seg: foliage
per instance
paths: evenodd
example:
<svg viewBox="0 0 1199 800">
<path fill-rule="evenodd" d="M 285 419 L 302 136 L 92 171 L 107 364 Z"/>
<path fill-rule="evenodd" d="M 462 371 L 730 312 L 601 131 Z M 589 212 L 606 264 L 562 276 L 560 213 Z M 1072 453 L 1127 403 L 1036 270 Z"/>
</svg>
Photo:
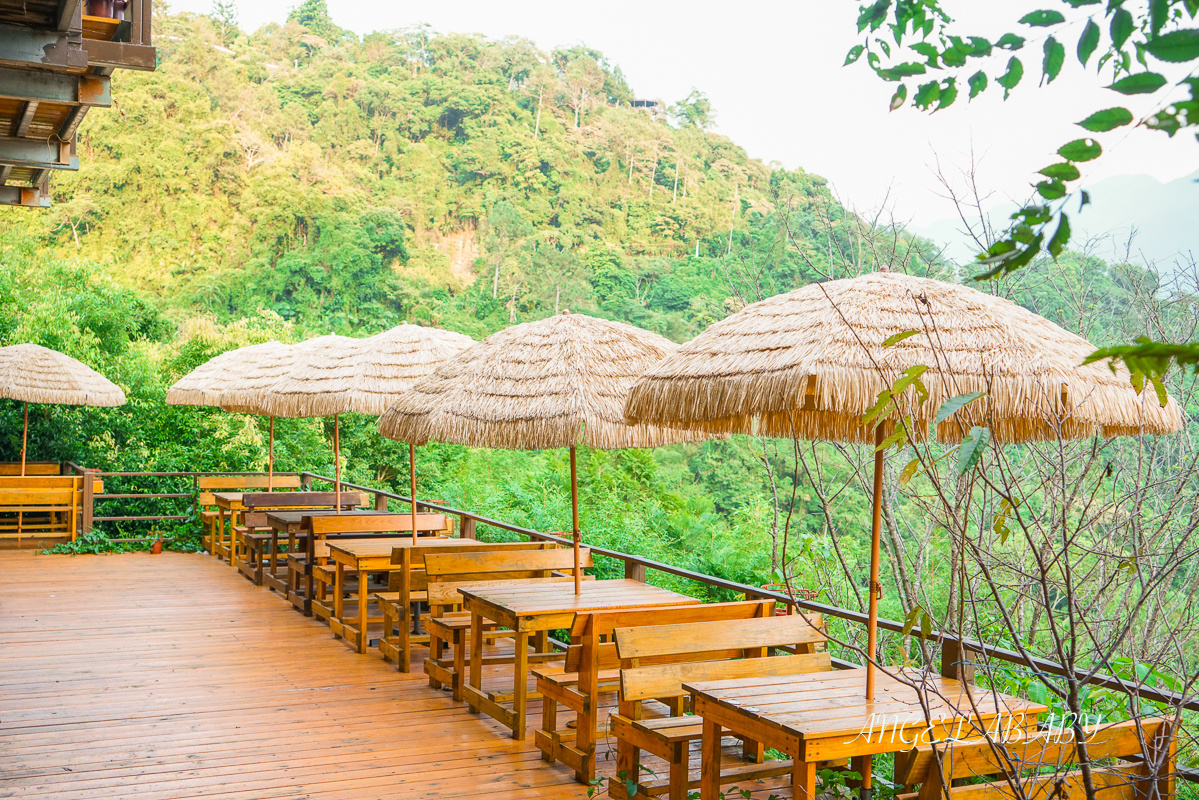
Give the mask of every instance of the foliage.
<svg viewBox="0 0 1199 800">
<path fill-rule="evenodd" d="M 1012 214 L 1010 228 L 977 259 L 984 270 L 975 280 L 992 280 L 1028 266 L 1042 251 L 1056 259 L 1064 253 L 1071 239 L 1070 205 L 1076 203 L 1080 213 L 1091 200 L 1088 192 L 1078 187 L 1081 176 L 1079 165 L 1102 157 L 1102 141 L 1114 141 L 1129 124 L 1174 134 L 1199 125 L 1199 79 L 1193 70 L 1199 63 L 1199 4 L 1191 0 L 1158 0 L 1134 5 L 1114 0 L 1062 0 L 1018 18 L 1014 29 L 998 36 L 971 35 L 957 27 L 940 0 L 875 0 L 860 5 L 856 28 L 864 39 L 849 50 L 845 64 L 864 60 L 880 79 L 898 84 L 889 104 L 894 111 L 910 100 L 918 110 L 933 112 L 949 107 L 965 92 L 967 100 L 1002 89 L 1005 101 L 1024 79 L 1026 59 L 1039 59 L 1040 85 L 1052 83 L 1061 73 L 1069 51 L 1084 69 L 1094 68 L 1096 77 L 1114 94 L 1111 107 L 1097 109 L 1079 122 L 1080 136 L 1057 149 L 1058 160 L 1040 169 L 1034 189 L 1036 197 Z M 1162 376 L 1172 363 L 1196 366 L 1196 345 L 1162 343 L 1143 336 L 1135 344 L 1097 353 L 1094 359 L 1116 357 L 1124 361 L 1142 383 L 1147 379 L 1163 394 Z M 1138 119 L 1123 103 L 1134 95 L 1150 98 L 1154 109 Z M 1186 92 L 1187 99 L 1177 99 L 1178 88 Z M 1179 70 L 1192 70 L 1177 81 Z M 1028 53 L 1037 44 L 1041 54 Z"/>
</svg>

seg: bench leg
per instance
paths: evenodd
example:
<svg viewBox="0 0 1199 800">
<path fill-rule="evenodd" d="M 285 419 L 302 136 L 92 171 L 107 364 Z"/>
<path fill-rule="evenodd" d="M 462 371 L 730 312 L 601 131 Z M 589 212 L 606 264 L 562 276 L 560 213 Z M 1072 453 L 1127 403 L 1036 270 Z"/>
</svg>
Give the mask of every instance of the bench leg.
<svg viewBox="0 0 1199 800">
<path fill-rule="evenodd" d="M 617 766 L 615 784 L 616 791 L 609 793 L 619 797 L 629 797 L 625 788 L 627 781 L 638 782 L 640 777 L 640 761 L 641 753 L 640 749 L 622 739 L 617 739 Z"/>
<path fill-rule="evenodd" d="M 689 770 L 689 748 L 686 743 L 673 747 L 672 758 L 669 768 L 669 800 L 687 800 L 688 794 Z"/>
<path fill-rule="evenodd" d="M 546 692 L 542 692 L 542 730 L 554 735 L 557 730 L 557 717 L 558 705 L 555 699 Z M 542 759 L 548 763 L 554 763 L 556 760 L 552 754 L 544 750 L 542 752 Z"/>
<path fill-rule="evenodd" d="M 797 759 L 794 763 L 792 774 L 793 796 L 794 800 L 816 800 L 816 762 L 804 762 Z"/>
<path fill-rule="evenodd" d="M 463 698 L 463 687 L 466 670 L 465 652 L 466 644 L 465 632 L 455 629 L 453 643 L 454 654 L 453 659 L 454 670 L 452 682 L 452 696 L 455 701 L 461 702 Z M 475 658 L 474 654 L 476 649 L 481 655 L 482 645 L 481 630 L 478 637 L 474 635 L 477 628 L 472 626 L 471 637 L 475 650 L 472 650 L 472 671 L 474 668 Z M 472 708 L 471 711 L 477 713 L 476 709 Z M 481 672 L 481 657 L 479 661 Z"/>
<path fill-rule="evenodd" d="M 472 612 L 471 637 L 471 659 L 469 679 L 469 684 L 476 689 L 481 689 L 483 645 L 483 618 L 478 612 Z M 479 713 L 478 709 L 470 705 L 470 713 Z"/>
</svg>

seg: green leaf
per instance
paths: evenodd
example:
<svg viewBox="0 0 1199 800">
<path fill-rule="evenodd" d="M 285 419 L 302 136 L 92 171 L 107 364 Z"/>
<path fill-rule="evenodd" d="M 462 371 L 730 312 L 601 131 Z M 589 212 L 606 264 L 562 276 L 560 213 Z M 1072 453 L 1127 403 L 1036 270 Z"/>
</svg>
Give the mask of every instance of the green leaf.
<svg viewBox="0 0 1199 800">
<path fill-rule="evenodd" d="M 893 335 L 884 340 L 881 344 L 882 347 L 890 347 L 906 339 L 919 334 L 922 331 L 916 330 L 908 330 Z"/>
<path fill-rule="evenodd" d="M 900 378 L 896 380 L 891 389 L 891 394 L 893 397 L 899 395 L 909 387 L 918 382 L 918 380 L 929 368 L 925 365 L 916 365 L 905 371 Z"/>
<path fill-rule="evenodd" d="M 1174 31 L 1150 40 L 1146 43 L 1145 48 L 1149 53 L 1159 60 L 1172 63 L 1179 63 L 1191 61 L 1199 58 L 1199 29 L 1185 29 Z"/>
<path fill-rule="evenodd" d="M 1102 149 L 1098 142 L 1092 139 L 1077 139 L 1062 146 L 1057 152 L 1064 159 L 1075 162 L 1087 162 L 1097 158 L 1102 154 Z"/>
<path fill-rule="evenodd" d="M 924 613 L 922 608 L 917 604 L 905 615 L 902 633 L 905 636 L 910 635 L 913 628 L 919 619 L 921 614 Z"/>
<path fill-rule="evenodd" d="M 928 65 L 935 68 L 937 64 L 939 53 L 938 49 L 930 43 L 926 42 L 918 42 L 909 46 L 913 51 L 921 55 L 925 56 Z"/>
<path fill-rule="evenodd" d="M 1013 51 L 1020 49 L 1025 45 L 1025 38 L 1009 33 L 1005 33 L 999 40 L 994 43 L 996 47 Z"/>
<path fill-rule="evenodd" d="M 952 104 L 956 99 L 958 91 L 955 79 L 951 77 L 946 80 L 942 89 L 938 105 L 935 110 L 939 110 Z"/>
<path fill-rule="evenodd" d="M 1169 16 L 1170 0 L 1150 0 L 1149 8 L 1150 14 L 1150 32 L 1152 37 L 1157 37 L 1163 27 Z"/>
<path fill-rule="evenodd" d="M 857 22 L 857 28 L 859 33 L 863 31 L 868 27 L 872 30 L 878 29 L 886 19 L 887 12 L 891 4 L 891 0 L 878 0 L 870 6 L 863 7 L 860 12 Z"/>
<path fill-rule="evenodd" d="M 870 426 L 873 421 L 875 428 L 879 423 L 889 417 L 889 412 L 888 410 L 891 404 L 892 394 L 890 390 L 883 390 L 878 396 L 874 405 L 864 413 L 861 419 L 862 426 Z M 888 411 L 888 413 L 883 414 L 884 411 Z"/>
<path fill-rule="evenodd" d="M 1011 57 L 1007 65 L 1007 69 L 1005 73 L 997 78 L 996 82 L 1005 89 L 1004 97 L 1005 101 L 1009 96 L 1012 89 L 1019 83 L 1023 76 L 1023 66 L 1019 58 Z"/>
<path fill-rule="evenodd" d="M 1121 107 L 1114 107 L 1095 112 L 1077 124 L 1087 130 L 1094 132 L 1105 132 L 1129 124 L 1133 121 L 1133 115 L 1128 109 Z"/>
<path fill-rule="evenodd" d="M 939 83 L 934 81 L 921 85 L 917 90 L 913 98 L 913 102 L 916 107 L 922 110 L 926 110 L 935 102 L 940 98 L 941 88 Z"/>
<path fill-rule="evenodd" d="M 1155 92 L 1164 86 L 1167 81 L 1162 75 L 1151 72 L 1144 72 L 1128 76 L 1113 83 L 1108 88 L 1126 95 L 1146 94 Z"/>
<path fill-rule="evenodd" d="M 1047 83 L 1051 83 L 1060 73 L 1065 59 L 1065 47 L 1051 35 L 1044 43 L 1043 74 Z"/>
<path fill-rule="evenodd" d="M 1126 41 L 1135 29 L 1135 23 L 1131 13 L 1123 8 L 1118 8 L 1112 16 L 1109 31 L 1114 49 L 1118 50 L 1122 49 Z"/>
<path fill-rule="evenodd" d="M 961 477 L 978 463 L 992 435 L 989 429 L 981 426 L 973 426 L 958 448 L 958 454 L 955 466 L 956 474 Z"/>
<path fill-rule="evenodd" d="M 877 70 L 877 74 L 886 81 L 898 81 L 906 77 L 925 74 L 927 71 L 925 65 L 917 62 L 904 62 L 889 68 L 885 68 Z"/>
<path fill-rule="evenodd" d="M 906 446 L 908 442 L 907 432 L 902 425 L 896 425 L 891 435 L 875 447 L 875 452 L 882 452 L 894 445 L 898 445 L 900 449 Z"/>
<path fill-rule="evenodd" d="M 975 401 L 985 396 L 986 392 L 975 392 L 956 396 L 947 400 L 941 404 L 934 418 L 932 425 L 934 429 L 946 420 L 951 416 Z"/>
<path fill-rule="evenodd" d="M 1059 224 L 1056 231 L 1047 244 L 1047 249 L 1054 259 L 1057 259 L 1064 250 L 1070 239 L 1071 234 L 1071 230 L 1068 216 L 1062 212 Z"/>
<path fill-rule="evenodd" d="M 921 638 L 927 640 L 931 638 L 933 631 L 933 623 L 930 615 L 926 612 L 922 612 L 921 617 Z"/>
<path fill-rule="evenodd" d="M 1100 35 L 1100 31 L 1099 27 L 1094 20 L 1088 20 L 1087 24 L 1079 38 L 1077 46 L 1077 54 L 1080 64 L 1085 66 L 1098 45 Z"/>
<path fill-rule="evenodd" d="M 987 75 L 981 70 L 972 75 L 969 79 L 968 84 L 970 89 L 969 98 L 972 99 L 986 89 L 987 83 Z"/>
<path fill-rule="evenodd" d="M 1054 164 L 1040 170 L 1039 173 L 1049 178 L 1064 181 L 1072 181 L 1076 180 L 1080 177 L 1080 173 L 1077 167 L 1073 164 L 1066 162 Z"/>
<path fill-rule="evenodd" d="M 1094 5 L 1099 4 L 1103 0 L 1065 0 L 1065 2 L 1073 8 L 1077 8 L 1088 5 Z"/>
<path fill-rule="evenodd" d="M 1039 195 L 1045 199 L 1051 201 L 1065 197 L 1066 191 L 1064 184 L 1059 180 L 1048 180 L 1037 183 L 1035 188 Z"/>
<path fill-rule="evenodd" d="M 992 44 L 986 38 L 975 36 L 970 36 L 969 41 L 971 46 L 970 55 L 976 57 L 986 57 L 992 54 Z"/>
<path fill-rule="evenodd" d="M 1037 10 L 1026 15 L 1019 20 L 1020 23 L 1034 27 L 1045 27 L 1059 24 L 1065 21 L 1065 17 L 1060 12 L 1052 10 Z"/>
<path fill-rule="evenodd" d="M 1048 695 L 1046 686 L 1042 683 L 1038 682 L 1033 682 L 1028 685 L 1027 696 L 1030 701 L 1045 706 L 1048 702 Z"/>
<path fill-rule="evenodd" d="M 981 265 L 991 267 L 986 272 L 973 276 L 970 280 L 977 282 L 991 280 L 999 276 L 1008 274 L 1030 263 L 1040 251 L 1044 235 L 1039 233 L 1023 248 L 1017 249 L 1015 244 L 1008 240 L 1002 240 L 994 245 L 988 252 L 987 257 L 978 259 Z"/>
<path fill-rule="evenodd" d="M 1080 193 L 1080 205 L 1079 209 L 1080 213 L 1085 206 L 1089 205 L 1091 201 L 1091 196 L 1088 190 L 1082 190 Z"/>
<path fill-rule="evenodd" d="M 902 106 L 906 100 L 907 96 L 907 85 L 901 84 L 892 97 L 889 110 L 892 111 L 896 110 Z"/>
<path fill-rule="evenodd" d="M 910 461 L 903 469 L 899 475 L 898 482 L 901 487 L 906 487 L 921 466 L 921 462 L 919 458 L 915 458 Z"/>
<path fill-rule="evenodd" d="M 859 44 L 850 49 L 842 66 L 851 64 L 857 61 L 865 50 L 865 46 Z"/>
</svg>

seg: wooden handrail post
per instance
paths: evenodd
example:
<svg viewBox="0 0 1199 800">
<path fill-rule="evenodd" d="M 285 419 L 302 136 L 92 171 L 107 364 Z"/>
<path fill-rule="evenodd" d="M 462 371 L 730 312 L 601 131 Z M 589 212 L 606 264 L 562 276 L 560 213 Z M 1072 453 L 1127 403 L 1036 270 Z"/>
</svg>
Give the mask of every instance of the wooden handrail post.
<svg viewBox="0 0 1199 800">
<path fill-rule="evenodd" d="M 975 683 L 975 665 L 969 663 L 972 651 L 963 647 L 961 640 L 948 637 L 942 640 L 941 651 L 941 673 L 943 677 L 949 678 L 969 683 Z"/>
<path fill-rule="evenodd" d="M 81 476 L 82 486 L 80 525 L 80 533 L 85 534 L 92 532 L 93 523 L 94 489 L 95 477 L 93 473 L 83 471 Z M 72 539 L 74 542 L 74 531 L 72 531 Z"/>
<path fill-rule="evenodd" d="M 388 498 L 383 494 L 376 492 L 375 495 L 374 509 L 378 511 L 388 511 Z"/>
<path fill-rule="evenodd" d="M 625 578 L 642 582 L 646 582 L 646 569 L 645 565 L 638 562 L 630 561 L 624 561 L 624 572 Z"/>
<path fill-rule="evenodd" d="M 476 526 L 476 522 L 474 518 L 463 515 L 459 517 L 461 522 L 460 529 L 460 536 L 464 539 L 477 539 Z"/>
</svg>

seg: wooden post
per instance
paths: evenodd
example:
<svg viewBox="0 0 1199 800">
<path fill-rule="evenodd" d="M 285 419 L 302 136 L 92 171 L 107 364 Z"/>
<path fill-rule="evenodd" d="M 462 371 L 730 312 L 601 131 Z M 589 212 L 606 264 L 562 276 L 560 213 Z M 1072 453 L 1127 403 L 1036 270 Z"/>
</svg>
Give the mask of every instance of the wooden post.
<svg viewBox="0 0 1199 800">
<path fill-rule="evenodd" d="M 581 537 L 579 525 L 577 477 L 576 448 L 572 443 L 569 450 L 570 460 L 572 508 L 572 525 L 574 560 L 574 582 L 576 595 L 581 594 L 581 581 L 580 550 Z"/>
<path fill-rule="evenodd" d="M 24 419 L 23 434 L 21 452 L 21 476 L 25 478 L 26 474 L 27 437 L 28 427 L 28 402 L 24 402 Z"/>
<path fill-rule="evenodd" d="M 374 508 L 378 511 L 388 511 L 388 498 L 383 493 L 376 492 Z"/>
<path fill-rule="evenodd" d="M 476 519 L 464 515 L 460 515 L 460 537 L 464 539 L 477 539 L 476 526 Z"/>
<path fill-rule="evenodd" d="M 93 524 L 94 488 L 95 479 L 92 473 L 84 470 L 81 497 L 81 519 L 80 532 L 84 534 L 92 532 Z M 74 530 L 71 538 L 74 542 Z"/>
<path fill-rule="evenodd" d="M 941 676 L 967 683 L 975 683 L 975 666 L 969 663 L 971 651 L 963 647 L 960 639 L 945 638 L 941 645 Z"/>
<path fill-rule="evenodd" d="M 625 578 L 642 582 L 646 582 L 646 569 L 645 565 L 637 562 L 624 561 L 624 570 Z"/>
</svg>

